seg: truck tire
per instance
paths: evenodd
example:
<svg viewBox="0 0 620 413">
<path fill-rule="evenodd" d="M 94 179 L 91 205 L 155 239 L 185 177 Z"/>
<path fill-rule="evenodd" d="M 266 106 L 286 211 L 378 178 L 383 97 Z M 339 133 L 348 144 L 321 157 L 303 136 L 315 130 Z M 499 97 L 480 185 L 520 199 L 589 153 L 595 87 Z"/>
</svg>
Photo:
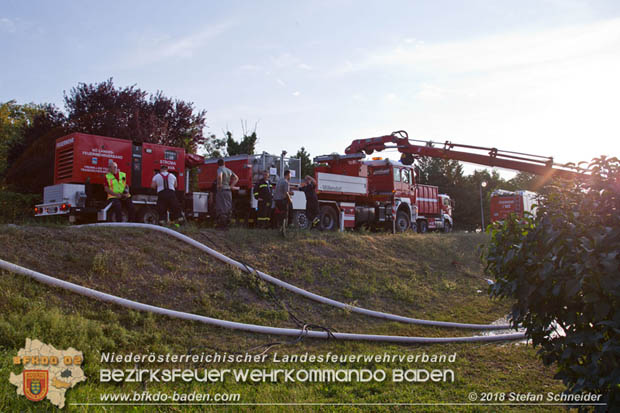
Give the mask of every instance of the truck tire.
<svg viewBox="0 0 620 413">
<path fill-rule="evenodd" d="M 450 233 L 452 230 L 452 226 L 449 222 L 445 222 L 445 224 L 443 230 L 444 233 Z"/>
<path fill-rule="evenodd" d="M 146 206 L 140 209 L 137 215 L 137 222 L 141 223 L 158 225 L 159 219 L 158 212 L 154 208 Z"/>
<path fill-rule="evenodd" d="M 428 224 L 425 220 L 422 220 L 418 221 L 418 232 L 420 233 L 424 233 L 428 232 Z"/>
<path fill-rule="evenodd" d="M 321 207 L 320 212 L 320 230 L 326 230 L 330 231 L 332 230 L 336 230 L 338 226 L 338 216 L 336 211 L 333 207 L 325 205 Z"/>
<path fill-rule="evenodd" d="M 297 210 L 299 211 L 294 211 L 293 216 L 293 226 L 299 229 L 307 229 L 309 228 L 309 224 L 307 216 L 305 211 Z"/>
<path fill-rule="evenodd" d="M 410 218 L 406 211 L 402 209 L 397 212 L 396 219 L 395 227 L 397 232 L 404 232 L 408 230 L 410 226 Z"/>
</svg>

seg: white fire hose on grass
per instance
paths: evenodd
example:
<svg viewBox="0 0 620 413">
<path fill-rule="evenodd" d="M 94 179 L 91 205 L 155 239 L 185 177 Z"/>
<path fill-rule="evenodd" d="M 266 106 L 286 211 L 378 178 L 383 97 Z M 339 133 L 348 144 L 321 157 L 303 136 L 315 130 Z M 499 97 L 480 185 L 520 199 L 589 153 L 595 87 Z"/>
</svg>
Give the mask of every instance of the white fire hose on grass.
<svg viewBox="0 0 620 413">
<path fill-rule="evenodd" d="M 315 301 L 356 313 L 363 314 L 368 316 L 406 323 L 451 328 L 460 328 L 480 330 L 506 330 L 511 329 L 511 325 L 500 325 L 474 324 L 418 319 L 401 316 L 367 309 L 340 302 L 308 291 L 300 288 L 232 259 L 185 235 L 171 229 L 157 225 L 134 223 L 100 223 L 69 227 L 71 228 L 94 227 L 115 227 L 138 228 L 148 229 L 163 232 L 191 245 L 205 252 L 223 262 L 233 266 L 242 271 L 256 274 L 263 280 Z"/>
<path fill-rule="evenodd" d="M 301 336 L 312 338 L 368 341 L 410 344 L 453 343 L 464 342 L 486 342 L 516 340 L 524 339 L 524 333 L 518 333 L 499 335 L 464 337 L 413 337 L 363 334 L 343 333 L 272 327 L 222 320 L 199 315 L 167 309 L 126 299 L 81 286 L 62 280 L 4 261 L 0 259 L 0 268 L 13 273 L 21 274 L 34 279 L 42 283 L 61 288 L 89 297 L 115 304 L 139 311 L 145 311 L 177 318 L 201 322 L 207 324 L 235 330 L 240 330 L 264 334 L 291 336 Z"/>
</svg>

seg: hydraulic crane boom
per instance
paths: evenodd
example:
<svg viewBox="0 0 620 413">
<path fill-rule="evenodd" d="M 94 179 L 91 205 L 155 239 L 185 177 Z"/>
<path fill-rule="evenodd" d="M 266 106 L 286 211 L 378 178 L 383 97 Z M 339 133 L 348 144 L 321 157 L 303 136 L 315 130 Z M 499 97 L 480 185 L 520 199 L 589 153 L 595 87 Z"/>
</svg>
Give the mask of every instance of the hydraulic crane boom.
<svg viewBox="0 0 620 413">
<path fill-rule="evenodd" d="M 376 151 L 393 148 L 402 153 L 401 160 L 405 165 L 411 165 L 416 157 L 426 156 L 467 162 L 494 167 L 498 167 L 527 172 L 540 175 L 545 181 L 553 176 L 572 178 L 583 175 L 567 166 L 554 164 L 552 157 L 546 157 L 515 152 L 503 151 L 493 148 L 480 147 L 468 145 L 456 144 L 446 141 L 442 147 L 433 147 L 434 142 L 429 142 L 410 140 L 405 131 L 398 131 L 388 135 L 372 138 L 355 140 L 345 149 L 345 154 L 365 153 L 369 155 Z M 411 144 L 411 141 L 424 142 L 424 145 Z M 454 148 L 460 148 L 472 150 L 468 151 L 454 150 Z M 487 153 L 476 153 L 472 151 L 486 151 Z M 386 146 L 391 142 L 396 146 Z"/>
</svg>

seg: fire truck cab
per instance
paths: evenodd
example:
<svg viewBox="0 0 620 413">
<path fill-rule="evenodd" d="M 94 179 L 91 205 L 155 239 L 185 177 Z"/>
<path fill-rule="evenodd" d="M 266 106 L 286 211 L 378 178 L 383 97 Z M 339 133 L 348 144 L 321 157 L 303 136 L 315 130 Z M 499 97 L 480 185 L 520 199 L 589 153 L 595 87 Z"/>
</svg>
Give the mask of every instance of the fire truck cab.
<svg viewBox="0 0 620 413">
<path fill-rule="evenodd" d="M 364 155 L 360 153 L 345 155 L 327 155 L 314 158 L 317 165 L 315 170 L 321 214 L 321 227 L 326 230 L 334 229 L 340 225 L 341 228 L 354 228 L 364 226 L 374 228 L 383 227 L 399 233 L 410 229 L 425 232 L 430 229 L 443 229 L 449 231 L 452 227 L 452 207 L 448 195 L 442 195 L 443 199 L 447 199 L 448 207 L 442 207 L 444 201 L 440 200 L 437 187 L 416 184 L 414 168 L 393 160 L 378 158 L 363 161 Z"/>
</svg>

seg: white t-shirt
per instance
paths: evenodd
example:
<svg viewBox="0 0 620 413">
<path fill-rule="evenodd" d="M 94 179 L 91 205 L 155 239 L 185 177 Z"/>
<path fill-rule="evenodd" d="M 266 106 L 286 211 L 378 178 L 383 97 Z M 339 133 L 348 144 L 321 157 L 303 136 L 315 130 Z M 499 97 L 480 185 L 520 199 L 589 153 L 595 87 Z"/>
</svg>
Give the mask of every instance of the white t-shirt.
<svg viewBox="0 0 620 413">
<path fill-rule="evenodd" d="M 159 173 L 154 176 L 152 181 L 156 183 L 157 187 L 157 191 L 158 193 L 164 190 L 164 179 L 165 177 L 168 181 L 168 188 L 172 190 L 175 190 L 177 181 L 175 176 L 171 173 L 163 172 L 164 173 Z"/>
</svg>

